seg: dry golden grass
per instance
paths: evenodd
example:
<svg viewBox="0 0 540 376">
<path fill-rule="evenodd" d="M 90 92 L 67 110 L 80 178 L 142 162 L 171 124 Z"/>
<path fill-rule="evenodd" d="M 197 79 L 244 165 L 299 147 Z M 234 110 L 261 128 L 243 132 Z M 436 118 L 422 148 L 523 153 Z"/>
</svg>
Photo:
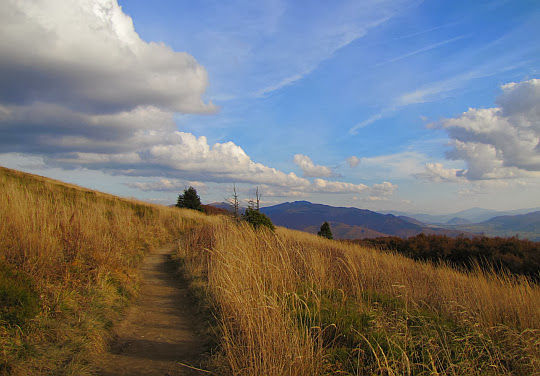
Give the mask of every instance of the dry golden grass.
<svg viewBox="0 0 540 376">
<path fill-rule="evenodd" d="M 2 297 L 16 302 L 2 311 L 12 321 L 0 321 L 0 341 L 2 349 L 0 356 L 0 374 L 25 375 L 29 374 L 74 375 L 86 374 L 91 371 L 89 363 L 93 355 L 105 350 L 111 324 L 129 299 L 136 292 L 138 275 L 136 267 L 148 249 L 178 238 L 180 234 L 197 221 L 204 221 L 205 216 L 199 213 L 154 205 L 128 200 L 0 167 L 0 282 L 10 286 L 12 296 Z M 24 311 L 25 307 L 17 305 L 17 299 L 23 298 L 38 304 L 37 310 L 24 320 L 17 316 L 17 310 Z M 12 275 L 17 275 L 20 280 L 19 285 L 11 283 Z"/>
<path fill-rule="evenodd" d="M 348 244 L 328 240 L 308 234 L 279 228 L 276 234 L 266 231 L 255 232 L 249 226 L 223 221 L 192 229 L 179 244 L 179 255 L 184 259 L 184 268 L 191 276 L 193 283 L 204 289 L 219 320 L 221 340 L 220 374 L 249 375 L 320 375 L 324 374 L 431 375 L 531 375 L 540 373 L 540 288 L 524 279 L 479 272 L 463 273 L 447 268 L 416 262 L 398 255 L 390 255 Z"/>
<path fill-rule="evenodd" d="M 196 212 L 173 209 L 127 200 L 54 181 L 0 168 L 0 283 L 8 287 L 11 294 L 28 304 L 0 310 L 0 344 L 0 374 L 24 375 L 28 374 L 79 375 L 92 373 L 90 362 L 94 354 L 105 351 L 110 326 L 137 288 L 137 265 L 149 248 L 179 238 L 178 256 L 195 292 L 217 318 L 219 350 L 213 360 L 216 374 L 253 375 L 317 375 L 332 374 L 369 375 L 540 375 L 540 287 L 522 278 L 496 275 L 479 271 L 463 273 L 447 267 L 415 262 L 406 258 L 329 240 L 305 233 L 278 228 L 276 232 L 254 230 L 250 226 L 225 217 L 208 217 Z"/>
</svg>

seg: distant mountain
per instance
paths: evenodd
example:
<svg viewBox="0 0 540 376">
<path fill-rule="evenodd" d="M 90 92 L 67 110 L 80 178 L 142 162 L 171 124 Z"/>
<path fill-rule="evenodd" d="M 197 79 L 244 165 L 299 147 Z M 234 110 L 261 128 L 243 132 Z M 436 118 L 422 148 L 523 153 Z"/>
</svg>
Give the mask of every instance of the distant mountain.
<svg viewBox="0 0 540 376">
<path fill-rule="evenodd" d="M 539 211 L 540 207 L 523 209 L 507 211 L 498 211 L 489 209 L 477 208 L 473 208 L 454 213 L 436 215 L 430 214 L 412 213 L 397 211 L 384 211 L 380 213 L 386 213 L 413 218 L 421 222 L 428 224 L 435 224 L 439 225 L 444 224 L 457 224 L 455 218 L 457 218 L 468 221 L 470 223 L 478 223 L 483 222 L 498 216 L 527 214 L 532 212 Z"/>
<path fill-rule="evenodd" d="M 414 218 L 406 216 L 400 215 L 397 217 L 408 222 L 416 224 L 422 227 L 426 226 L 425 225 L 424 223 Z"/>
<path fill-rule="evenodd" d="M 467 219 L 458 217 L 455 217 L 445 223 L 452 225 L 458 225 L 469 224 L 472 222 L 468 220 Z"/>
<path fill-rule="evenodd" d="M 505 237 L 518 235 L 522 238 L 527 238 L 533 241 L 540 241 L 540 211 L 536 211 L 528 214 L 498 216 L 477 224 L 459 225 L 450 227 L 453 229 L 473 232 L 478 233 L 483 233 L 489 236 L 500 236 Z"/>
<path fill-rule="evenodd" d="M 261 208 L 261 212 L 267 215 L 275 225 L 310 232 L 317 232 L 321 224 L 325 221 L 330 222 L 335 238 L 360 238 L 392 235 L 402 237 L 414 236 L 423 232 L 433 234 L 445 234 L 451 236 L 460 235 L 460 231 L 427 227 L 401 219 L 391 214 L 385 215 L 368 210 L 348 207 L 335 207 L 319 204 L 313 204 L 307 201 L 298 201 L 290 203 L 289 202 L 269 207 Z"/>
<path fill-rule="evenodd" d="M 208 205 L 227 210 L 232 213 L 234 212 L 234 208 L 233 205 L 227 202 L 214 202 Z M 243 214 L 244 213 L 246 208 L 242 206 L 240 206 L 239 209 L 239 214 Z"/>
</svg>

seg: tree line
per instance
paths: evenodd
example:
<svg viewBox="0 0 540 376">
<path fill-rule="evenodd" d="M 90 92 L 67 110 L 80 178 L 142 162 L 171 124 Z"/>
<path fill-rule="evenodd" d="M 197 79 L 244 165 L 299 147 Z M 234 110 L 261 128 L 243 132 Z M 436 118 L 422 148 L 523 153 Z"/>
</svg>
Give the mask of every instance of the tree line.
<svg viewBox="0 0 540 376">
<path fill-rule="evenodd" d="M 420 234 L 406 239 L 393 236 L 353 240 L 352 242 L 362 245 L 374 247 L 384 251 L 394 251 L 416 260 L 439 262 L 447 262 L 455 266 L 470 269 L 476 266 L 497 271 L 505 270 L 515 274 L 527 276 L 540 282 L 540 243 L 527 240 L 522 240 L 517 237 L 507 237 L 509 238 L 479 236 L 470 238 L 463 236 L 453 238 L 443 235 L 430 235 Z"/>
</svg>

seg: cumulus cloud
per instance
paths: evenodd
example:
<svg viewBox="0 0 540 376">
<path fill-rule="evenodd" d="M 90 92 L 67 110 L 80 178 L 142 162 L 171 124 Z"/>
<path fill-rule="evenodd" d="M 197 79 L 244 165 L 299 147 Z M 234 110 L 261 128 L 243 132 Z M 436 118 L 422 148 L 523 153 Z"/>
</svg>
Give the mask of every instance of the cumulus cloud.
<svg viewBox="0 0 540 376">
<path fill-rule="evenodd" d="M 131 18 L 123 13 L 116 0 L 82 0 L 78 2 L 54 0 L 8 0 L 0 9 L 0 122 L 0 147 L 3 153 L 18 153 L 41 156 L 46 166 L 67 169 L 80 167 L 125 176 L 163 178 L 156 182 L 130 183 L 131 187 L 144 191 L 177 191 L 188 185 L 197 185 L 203 182 L 229 183 L 233 182 L 266 185 L 277 195 L 284 192 L 292 196 L 318 192 L 339 193 L 391 194 L 394 185 L 367 186 L 317 179 L 313 181 L 254 162 L 241 147 L 232 142 L 209 144 L 206 137 L 178 131 L 174 119 L 175 112 L 199 114 L 215 112 L 215 106 L 201 100 L 209 81 L 205 70 L 190 54 L 174 51 L 166 45 L 145 42 L 136 34 Z M 307 177 L 335 177 L 330 167 L 314 165 L 310 158 L 299 154 L 294 159 Z"/>
<path fill-rule="evenodd" d="M 348 157 L 346 160 L 350 167 L 353 168 L 357 167 L 360 162 L 360 160 L 359 158 L 355 156 L 350 156 L 352 157 Z"/>
<path fill-rule="evenodd" d="M 393 194 L 398 187 L 398 186 L 389 182 L 384 182 L 380 184 L 375 184 L 371 186 L 360 184 L 356 184 L 337 181 L 330 181 L 318 178 L 306 185 L 294 187 L 274 187 L 263 185 L 261 191 L 265 196 L 282 197 L 301 197 L 306 196 L 311 193 L 353 194 L 357 194 L 370 195 L 374 197 L 387 197 Z"/>
<path fill-rule="evenodd" d="M 174 51 L 164 44 L 145 43 L 134 30 L 132 19 L 123 12 L 116 0 L 86 0 L 65 2 L 61 0 L 36 1 L 28 0 L 8 0 L 3 2 L 0 14 L 0 67 L 1 103 L 11 105 L 27 105 L 34 102 L 60 103 L 69 109 L 86 113 L 108 113 L 131 110 L 139 106 L 154 105 L 178 112 L 193 113 L 210 113 L 217 110 L 212 103 L 204 103 L 201 98 L 208 84 L 207 72 L 190 54 Z"/>
<path fill-rule="evenodd" d="M 206 184 L 202 182 L 194 181 L 187 181 L 172 179 L 160 179 L 159 181 L 153 182 L 149 182 L 141 183 L 143 182 L 127 183 L 127 185 L 132 188 L 135 188 L 142 191 L 151 191 L 174 192 L 179 192 L 188 187 L 193 187 L 200 190 L 204 190 L 206 188 Z"/>
<path fill-rule="evenodd" d="M 533 79 L 524 82 L 507 84 L 502 86 L 502 94 L 498 97 L 496 102 L 499 107 L 486 109 L 470 109 L 457 118 L 445 119 L 437 126 L 447 131 L 452 149 L 446 154 L 447 158 L 454 160 L 463 160 L 468 168 L 461 170 L 444 169 L 440 164 L 427 164 L 425 177 L 430 175 L 442 181 L 454 181 L 464 178 L 472 181 L 481 180 L 519 178 L 540 176 L 540 79 Z"/>
<path fill-rule="evenodd" d="M 273 190 L 271 195 L 278 196 L 304 196 L 310 193 L 331 193 L 340 194 L 349 193 L 370 195 L 380 197 L 384 197 L 392 195 L 398 187 L 398 186 L 389 182 L 384 182 L 380 184 L 375 184 L 371 186 L 337 181 L 330 181 L 318 178 L 311 183 L 300 187 L 295 187 L 284 191 L 277 190 Z"/>
<path fill-rule="evenodd" d="M 293 159 L 294 163 L 302 169 L 304 177 L 327 177 L 334 176 L 334 173 L 330 167 L 319 165 L 315 165 L 311 159 L 311 158 L 305 155 L 300 154 L 296 154 Z"/>
<path fill-rule="evenodd" d="M 448 169 L 444 167 L 442 163 L 426 163 L 424 172 L 412 174 L 417 178 L 428 180 L 438 183 L 445 182 L 458 182 L 466 180 L 461 174 L 461 170 L 457 169 Z"/>
</svg>

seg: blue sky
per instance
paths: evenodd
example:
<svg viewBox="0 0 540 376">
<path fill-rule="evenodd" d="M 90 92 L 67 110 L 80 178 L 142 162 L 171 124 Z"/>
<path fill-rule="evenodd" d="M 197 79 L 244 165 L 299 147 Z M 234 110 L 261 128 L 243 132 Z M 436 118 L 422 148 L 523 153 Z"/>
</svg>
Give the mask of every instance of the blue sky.
<svg viewBox="0 0 540 376">
<path fill-rule="evenodd" d="M 223 201 L 235 183 L 242 198 L 249 199 L 259 186 L 265 205 L 301 199 L 333 205 L 416 212 L 451 212 L 474 207 L 506 210 L 540 206 L 540 3 L 532 0 L 494 1 L 420 1 L 398 0 L 337 1 L 197 1 L 87 0 L 66 4 L 60 0 L 8 1 L 0 12 L 0 165 L 56 178 L 115 194 L 170 204 L 185 187 L 193 184 L 205 202 Z"/>
</svg>

